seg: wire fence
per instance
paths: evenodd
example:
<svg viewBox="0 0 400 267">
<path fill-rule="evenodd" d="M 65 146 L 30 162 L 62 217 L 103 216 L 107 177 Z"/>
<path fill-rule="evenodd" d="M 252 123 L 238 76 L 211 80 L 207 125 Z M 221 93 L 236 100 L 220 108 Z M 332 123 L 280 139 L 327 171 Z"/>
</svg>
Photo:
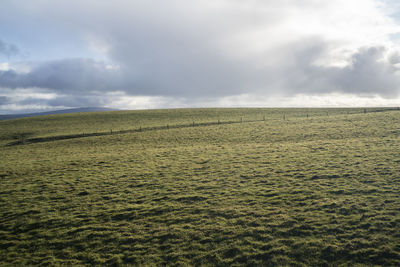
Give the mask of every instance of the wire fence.
<svg viewBox="0 0 400 267">
<path fill-rule="evenodd" d="M 168 124 L 160 126 L 153 126 L 145 127 L 139 126 L 138 128 L 122 130 L 115 130 L 111 129 L 108 131 L 85 133 L 61 135 L 46 137 L 27 138 L 25 137 L 7 144 L 7 146 L 21 145 L 24 144 L 46 142 L 88 137 L 94 137 L 111 135 L 118 134 L 134 133 L 141 132 L 161 130 L 165 130 L 185 128 L 194 127 L 201 127 L 217 125 L 224 125 L 240 123 L 246 123 L 266 121 L 267 116 L 263 115 L 262 119 L 251 119 L 243 120 L 243 117 L 241 117 L 237 120 L 229 120 L 223 121 L 219 119 L 217 121 L 203 122 L 195 122 L 194 120 L 190 123 L 182 124 L 178 124 L 172 125 Z M 362 109 L 358 112 L 354 111 L 354 110 L 350 113 L 348 110 L 347 115 L 359 114 L 363 114 L 389 111 L 400 110 L 400 107 L 396 108 L 374 109 L 372 110 Z M 286 121 L 289 119 L 286 113 L 282 113 L 282 120 Z M 303 117 L 310 118 L 312 114 L 305 113 Z M 326 112 L 326 116 L 329 116 L 329 112 Z M 299 116 L 295 117 L 299 119 Z M 337 113 L 334 115 L 338 115 Z"/>
</svg>

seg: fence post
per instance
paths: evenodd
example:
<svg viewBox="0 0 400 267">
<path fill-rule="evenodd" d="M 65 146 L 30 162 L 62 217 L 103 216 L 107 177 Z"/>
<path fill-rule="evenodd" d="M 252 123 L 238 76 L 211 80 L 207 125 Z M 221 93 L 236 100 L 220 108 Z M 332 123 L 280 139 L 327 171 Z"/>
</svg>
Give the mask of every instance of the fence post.
<svg viewBox="0 0 400 267">
<path fill-rule="evenodd" d="M 265 114 L 263 117 L 263 121 L 265 121 Z"/>
<path fill-rule="evenodd" d="M 220 120 L 218 118 L 218 124 L 220 124 Z"/>
<path fill-rule="evenodd" d="M 364 110 L 364 114 L 368 113 L 367 112 L 365 108 Z"/>
<path fill-rule="evenodd" d="M 240 121 L 241 124 L 243 122 L 243 118 L 241 116 Z"/>
<path fill-rule="evenodd" d="M 284 113 L 283 116 L 283 120 L 286 120 L 286 117 Z"/>
</svg>

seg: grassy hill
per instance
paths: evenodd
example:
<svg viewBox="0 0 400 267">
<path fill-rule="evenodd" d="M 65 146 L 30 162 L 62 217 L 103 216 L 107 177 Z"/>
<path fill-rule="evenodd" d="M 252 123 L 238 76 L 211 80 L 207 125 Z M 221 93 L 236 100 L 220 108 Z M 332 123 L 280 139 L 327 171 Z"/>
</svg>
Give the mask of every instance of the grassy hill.
<svg viewBox="0 0 400 267">
<path fill-rule="evenodd" d="M 297 265 L 400 265 L 400 123 L 400 111 L 393 109 L 178 109 L 172 110 L 126 111 L 54 115 L 5 121 L 0 121 L 0 265 L 64 264 L 71 265 Z"/>
</svg>

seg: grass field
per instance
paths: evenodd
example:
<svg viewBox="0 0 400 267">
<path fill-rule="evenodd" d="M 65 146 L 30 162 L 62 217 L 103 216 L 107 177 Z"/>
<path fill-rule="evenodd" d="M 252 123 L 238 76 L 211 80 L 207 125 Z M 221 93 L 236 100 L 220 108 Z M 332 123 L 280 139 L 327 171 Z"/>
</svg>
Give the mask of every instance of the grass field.
<svg viewBox="0 0 400 267">
<path fill-rule="evenodd" d="M 178 109 L 173 110 L 127 111 L 73 114 L 20 119 L 0 122 L 0 265 L 230 265 L 284 265 L 309 266 L 400 265 L 400 111 L 393 109 L 341 109 Z M 55 140 L 57 136 L 70 136 L 64 140 Z M 105 133 L 90 137 L 89 133 Z"/>
</svg>

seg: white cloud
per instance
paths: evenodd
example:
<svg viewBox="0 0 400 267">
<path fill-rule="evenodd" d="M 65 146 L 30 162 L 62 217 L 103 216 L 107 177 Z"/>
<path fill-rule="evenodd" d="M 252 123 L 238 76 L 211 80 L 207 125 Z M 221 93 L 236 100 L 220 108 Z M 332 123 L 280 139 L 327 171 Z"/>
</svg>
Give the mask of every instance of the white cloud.
<svg viewBox="0 0 400 267">
<path fill-rule="evenodd" d="M 10 66 L 8 62 L 3 62 L 5 63 L 0 63 L 0 71 L 6 71 L 10 70 Z"/>
<path fill-rule="evenodd" d="M 57 94 L 51 91 L 42 89 L 40 88 L 18 88 L 14 89 L 4 88 L 0 88 L 0 96 L 6 96 L 12 100 L 15 101 L 23 101 L 29 99 L 37 99 L 46 100 L 55 99 L 57 96 Z"/>
</svg>

